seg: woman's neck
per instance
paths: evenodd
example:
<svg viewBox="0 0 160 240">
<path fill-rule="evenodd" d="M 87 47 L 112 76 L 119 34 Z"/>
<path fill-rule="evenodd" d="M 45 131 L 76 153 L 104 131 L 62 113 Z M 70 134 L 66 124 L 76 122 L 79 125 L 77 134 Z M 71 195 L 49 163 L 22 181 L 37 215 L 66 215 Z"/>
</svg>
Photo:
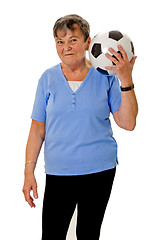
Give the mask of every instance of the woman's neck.
<svg viewBox="0 0 160 240">
<path fill-rule="evenodd" d="M 63 71 L 67 71 L 69 74 L 69 72 L 72 73 L 76 73 L 86 71 L 86 69 L 90 69 L 91 64 L 89 60 L 85 58 L 80 64 L 71 65 L 67 65 L 63 62 L 61 63 L 61 67 Z"/>
<path fill-rule="evenodd" d="M 68 81 L 83 81 L 87 74 L 91 66 L 91 64 L 89 60 L 87 59 L 86 58 L 85 62 L 82 63 L 77 66 L 71 66 L 65 65 L 62 61 L 61 66 L 63 73 Z"/>
</svg>

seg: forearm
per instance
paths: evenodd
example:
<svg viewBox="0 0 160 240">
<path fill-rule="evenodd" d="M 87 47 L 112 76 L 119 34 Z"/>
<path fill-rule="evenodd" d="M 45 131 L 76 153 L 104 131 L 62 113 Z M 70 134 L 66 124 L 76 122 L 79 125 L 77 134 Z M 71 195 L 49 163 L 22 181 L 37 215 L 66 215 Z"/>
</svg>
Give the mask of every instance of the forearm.
<svg viewBox="0 0 160 240">
<path fill-rule="evenodd" d="M 134 89 L 133 89 L 129 91 L 121 92 L 121 102 L 120 109 L 112 114 L 116 122 L 120 127 L 125 129 L 128 130 L 133 130 L 136 124 L 136 119 L 138 111 L 138 106 L 135 94 Z M 107 53 L 106 55 L 111 61 L 115 63 L 115 67 L 106 67 L 107 70 L 112 70 L 116 71 L 116 73 L 121 83 L 121 87 L 123 88 L 127 88 L 133 85 L 132 76 L 132 72 L 135 61 L 137 57 L 135 55 L 129 63 L 129 60 L 127 54 L 122 47 L 122 46 L 118 45 L 118 48 L 122 55 L 122 56 L 112 48 L 109 48 L 109 51 L 116 57 L 114 57 Z"/>
<path fill-rule="evenodd" d="M 120 127 L 121 127 L 128 130 L 133 130 L 135 127 L 136 123 L 136 119 L 138 112 L 138 107 L 137 100 L 136 98 L 134 89 L 131 90 L 126 92 L 121 92 L 121 103 L 120 108 L 118 112 L 118 116 L 119 122 Z"/>
<path fill-rule="evenodd" d="M 33 132 L 31 128 L 31 130 L 28 138 L 26 149 L 26 162 L 30 162 L 31 161 L 36 163 L 42 146 L 44 139 L 45 138 L 41 136 L 38 132 L 34 131 Z M 25 165 L 25 174 L 35 173 L 34 172 L 35 168 L 35 164 L 31 163 Z"/>
</svg>

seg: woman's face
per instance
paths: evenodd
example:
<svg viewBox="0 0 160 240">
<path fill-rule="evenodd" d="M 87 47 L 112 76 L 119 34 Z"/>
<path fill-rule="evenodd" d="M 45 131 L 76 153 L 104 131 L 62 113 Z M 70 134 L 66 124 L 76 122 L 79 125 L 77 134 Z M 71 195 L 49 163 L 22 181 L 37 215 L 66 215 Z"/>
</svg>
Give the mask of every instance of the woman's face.
<svg viewBox="0 0 160 240">
<path fill-rule="evenodd" d="M 68 66 L 80 66 L 85 59 L 85 54 L 87 49 L 88 50 L 91 39 L 90 40 L 90 36 L 85 43 L 84 40 L 84 36 L 81 32 L 78 25 L 76 23 L 74 26 L 75 30 L 72 31 L 68 29 L 67 31 L 59 30 L 57 30 L 57 36 L 55 39 L 56 43 L 56 47 L 58 55 L 63 63 Z"/>
</svg>

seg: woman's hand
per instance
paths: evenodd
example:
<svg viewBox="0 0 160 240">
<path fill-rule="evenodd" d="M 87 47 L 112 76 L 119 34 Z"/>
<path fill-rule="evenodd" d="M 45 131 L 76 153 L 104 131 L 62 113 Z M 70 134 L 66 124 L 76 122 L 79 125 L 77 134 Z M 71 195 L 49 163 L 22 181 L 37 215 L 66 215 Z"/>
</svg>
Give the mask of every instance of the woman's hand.
<svg viewBox="0 0 160 240">
<path fill-rule="evenodd" d="M 113 116 L 115 121 L 121 128 L 132 131 L 135 128 L 136 124 L 136 119 L 138 111 L 138 106 L 134 90 L 133 88 L 131 91 L 123 92 L 121 92 L 121 104 L 119 110 L 113 113 Z M 106 67 L 107 70 L 114 70 L 116 73 L 121 83 L 122 88 L 123 87 L 128 87 L 132 85 L 133 84 L 132 77 L 132 72 L 135 61 L 137 57 L 135 55 L 129 63 L 129 61 L 127 55 L 127 54 L 122 47 L 119 44 L 118 48 L 121 54 L 121 55 L 111 48 L 109 48 L 109 50 L 113 56 L 107 53 L 104 55 L 113 62 L 114 62 L 115 66 L 110 67 Z"/>
<path fill-rule="evenodd" d="M 45 137 L 45 123 L 34 120 L 32 120 L 32 122 L 28 139 L 26 149 L 26 162 L 37 162 L 38 156 Z M 37 187 L 36 178 L 35 180 L 34 172 L 35 168 L 35 164 L 31 163 L 25 165 L 25 176 L 23 190 L 24 195 L 25 199 L 31 207 L 35 207 L 34 201 L 35 200 L 31 197 L 30 192 L 33 191 L 33 196 L 36 200 L 38 198 Z"/>
<path fill-rule="evenodd" d="M 35 178 L 34 173 L 30 173 L 32 174 L 25 174 L 25 178 L 24 183 L 23 190 L 22 190 L 24 194 L 25 199 L 31 207 L 31 208 L 36 206 L 34 202 L 34 198 L 35 198 L 36 199 L 38 198 L 37 187 L 36 179 Z M 34 197 L 33 199 L 30 194 L 31 191 L 33 191 L 33 197 Z"/>
<path fill-rule="evenodd" d="M 133 84 L 132 79 L 132 72 L 135 61 L 137 57 L 135 55 L 129 63 L 129 61 L 127 55 L 127 54 L 122 47 L 122 46 L 119 45 L 118 48 L 122 55 L 122 56 L 113 49 L 111 48 L 109 48 L 109 51 L 116 57 L 114 57 L 107 53 L 105 54 L 107 58 L 114 62 L 115 66 L 111 67 L 106 67 L 107 70 L 111 70 L 115 71 L 121 83 L 122 88 L 123 87 L 127 87 Z"/>
</svg>

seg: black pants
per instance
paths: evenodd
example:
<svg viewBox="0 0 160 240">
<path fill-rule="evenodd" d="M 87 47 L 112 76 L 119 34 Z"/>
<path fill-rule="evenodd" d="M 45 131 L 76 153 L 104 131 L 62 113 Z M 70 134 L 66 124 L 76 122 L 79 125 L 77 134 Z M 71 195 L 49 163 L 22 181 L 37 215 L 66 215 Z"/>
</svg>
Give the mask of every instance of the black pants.
<svg viewBox="0 0 160 240">
<path fill-rule="evenodd" d="M 71 219 L 77 203 L 77 224 L 76 228 L 77 240 L 98 240 L 100 235 L 100 230 L 106 208 L 110 195 L 115 174 L 116 168 L 108 170 L 101 172 L 92 174 L 77 176 L 64 176 L 46 175 L 46 186 L 45 190 L 43 206 L 42 223 L 42 240 L 65 240 Z"/>
</svg>

